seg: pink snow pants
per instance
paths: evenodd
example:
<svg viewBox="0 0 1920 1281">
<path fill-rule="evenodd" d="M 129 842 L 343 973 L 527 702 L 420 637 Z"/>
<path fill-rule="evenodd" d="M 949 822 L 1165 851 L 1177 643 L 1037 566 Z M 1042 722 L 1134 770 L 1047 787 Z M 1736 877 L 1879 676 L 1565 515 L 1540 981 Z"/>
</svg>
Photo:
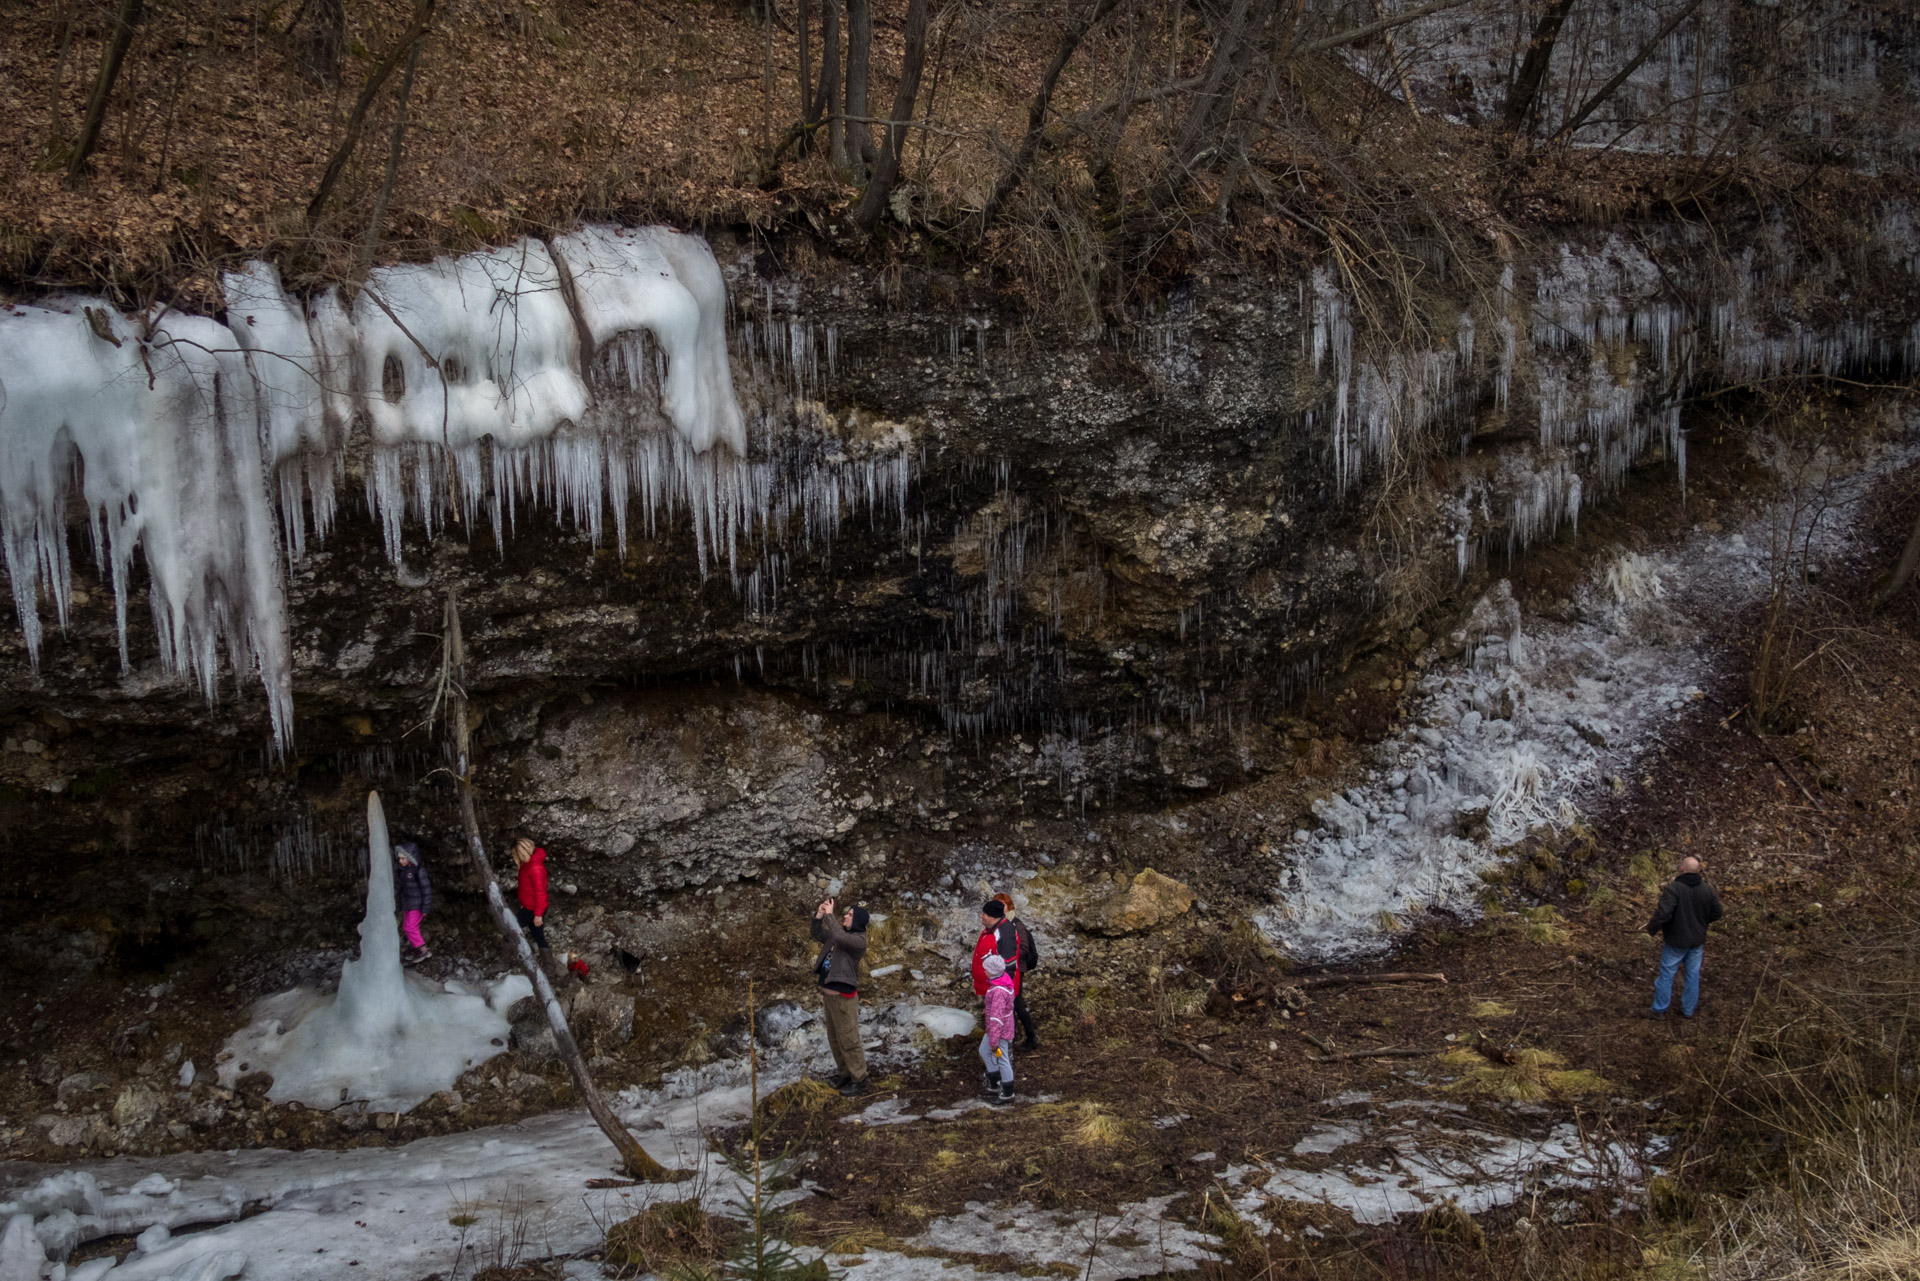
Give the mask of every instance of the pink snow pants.
<svg viewBox="0 0 1920 1281">
<path fill-rule="evenodd" d="M 401 930 L 409 945 L 417 949 L 425 946 L 421 928 L 423 913 L 419 911 L 408 911 L 402 915 Z"/>
</svg>

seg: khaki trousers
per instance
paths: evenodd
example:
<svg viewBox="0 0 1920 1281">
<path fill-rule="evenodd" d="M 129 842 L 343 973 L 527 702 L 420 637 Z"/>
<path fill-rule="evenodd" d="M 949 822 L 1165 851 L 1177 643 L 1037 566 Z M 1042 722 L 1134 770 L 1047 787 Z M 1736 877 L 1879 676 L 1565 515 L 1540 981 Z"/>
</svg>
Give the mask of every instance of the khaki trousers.
<svg viewBox="0 0 1920 1281">
<path fill-rule="evenodd" d="M 837 1069 L 854 1081 L 865 1081 L 867 1069 L 860 1037 L 858 996 L 847 996 L 831 991 L 823 991 L 823 1000 L 827 1038 Z"/>
</svg>

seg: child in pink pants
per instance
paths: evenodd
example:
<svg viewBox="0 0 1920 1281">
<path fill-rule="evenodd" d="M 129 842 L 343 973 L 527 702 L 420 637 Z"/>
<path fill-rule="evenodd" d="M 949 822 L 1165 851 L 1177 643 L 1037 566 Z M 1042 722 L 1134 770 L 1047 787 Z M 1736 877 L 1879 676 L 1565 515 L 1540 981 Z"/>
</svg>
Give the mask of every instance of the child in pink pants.
<svg viewBox="0 0 1920 1281">
<path fill-rule="evenodd" d="M 421 922 L 431 907 L 433 894 L 430 878 L 421 861 L 417 844 L 408 840 L 394 846 L 394 878 L 396 905 L 401 914 L 401 932 L 412 949 L 411 960 L 422 961 L 431 957 L 421 930 Z"/>
</svg>

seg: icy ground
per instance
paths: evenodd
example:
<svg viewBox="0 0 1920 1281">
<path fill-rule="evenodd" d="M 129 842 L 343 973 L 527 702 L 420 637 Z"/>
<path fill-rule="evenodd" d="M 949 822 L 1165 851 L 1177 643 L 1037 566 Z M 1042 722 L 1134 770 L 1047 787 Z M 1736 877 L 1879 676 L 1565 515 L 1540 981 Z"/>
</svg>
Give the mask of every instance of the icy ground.
<svg viewBox="0 0 1920 1281">
<path fill-rule="evenodd" d="M 1301 960 L 1324 962 L 1383 952 L 1420 912 L 1476 914 L 1481 872 L 1536 826 L 1565 827 L 1604 786 L 1623 792 L 1639 758 L 1660 744 L 1682 710 L 1701 697 L 1712 668 L 1710 642 L 1727 620 L 1768 591 L 1771 546 L 1789 518 L 1786 510 L 1770 510 L 1736 531 L 1694 533 L 1679 546 L 1651 555 L 1621 553 L 1577 590 L 1561 617 L 1525 619 L 1505 580 L 1487 593 L 1443 651 L 1430 646 L 1402 736 L 1380 744 L 1364 773 L 1314 805 L 1320 827 L 1291 833 L 1296 858 L 1283 883 L 1281 902 L 1257 920 L 1271 938 Z M 1833 474 L 1819 483 L 1830 512 L 1804 543 L 1814 564 L 1844 548 L 1874 481 L 1916 457 L 1913 444 L 1881 451 L 1855 470 L 1826 461 Z"/>
<path fill-rule="evenodd" d="M 606 1228 L 640 1210 L 649 1198 L 678 1199 L 697 1195 L 709 1211 L 739 1213 L 745 1188 L 707 1143 L 706 1133 L 748 1121 L 752 1104 L 747 1062 L 738 1059 L 673 1074 L 659 1091 L 628 1091 L 616 1101 L 623 1118 L 650 1153 L 665 1165 L 694 1172 L 688 1183 L 591 1191 L 585 1180 L 617 1176 L 617 1154 L 583 1111 L 555 1112 L 510 1125 L 423 1139 L 396 1149 L 209 1152 L 53 1166 L 20 1163 L 0 1164 L 0 1223 L 21 1223 L 48 1256 L 63 1260 L 76 1242 L 119 1233 L 143 1233 L 141 1250 L 108 1274 L 45 1264 L 44 1275 L 63 1281 L 220 1281 L 228 1277 L 305 1281 L 349 1275 L 365 1281 L 416 1281 L 432 1272 L 464 1274 L 512 1255 L 529 1258 L 586 1251 L 602 1244 Z M 815 1013 L 787 1002 L 763 1011 L 759 1085 L 763 1095 L 808 1071 L 819 1075 L 832 1068 L 822 1025 Z M 869 1012 L 865 1026 L 870 1064 L 882 1071 L 920 1056 L 928 1036 L 969 1035 L 976 1024 L 968 1011 L 900 1002 Z M 0 1281 L 40 1281 L 43 1269 L 9 1271 L 8 1253 L 0 1246 Z M 783 1202 L 806 1194 L 792 1189 L 776 1198 Z"/>
<path fill-rule="evenodd" d="M 1405 1099 L 1370 1108 L 1372 1097 L 1363 1092 L 1327 1101 L 1343 1111 L 1292 1146 L 1292 1162 L 1231 1167 L 1224 1177 L 1239 1212 L 1269 1231 L 1267 1204 L 1273 1200 L 1327 1205 L 1348 1212 L 1357 1223 L 1376 1224 L 1451 1202 L 1469 1214 L 1479 1214 L 1529 1196 L 1595 1189 L 1617 1189 L 1622 1202 L 1635 1200 L 1650 1169 L 1649 1160 L 1665 1150 L 1666 1140 L 1654 1138 L 1646 1151 L 1633 1150 L 1618 1141 L 1586 1133 L 1572 1122 L 1545 1123 L 1534 1109 L 1512 1108 L 1513 1133 L 1494 1133 L 1470 1119 L 1465 1105 Z"/>
</svg>

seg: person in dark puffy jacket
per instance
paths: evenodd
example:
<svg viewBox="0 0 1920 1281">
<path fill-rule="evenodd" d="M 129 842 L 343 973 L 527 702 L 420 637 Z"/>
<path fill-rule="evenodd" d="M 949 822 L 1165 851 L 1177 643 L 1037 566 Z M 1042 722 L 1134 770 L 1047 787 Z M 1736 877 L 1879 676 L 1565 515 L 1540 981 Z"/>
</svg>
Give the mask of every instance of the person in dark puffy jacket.
<svg viewBox="0 0 1920 1281">
<path fill-rule="evenodd" d="M 1039 967 L 1039 954 L 1032 933 L 1023 921 L 1019 919 L 1011 895 L 1000 893 L 993 897 L 1005 907 L 1007 924 L 1014 933 L 1016 947 L 1017 993 L 1014 1004 L 1014 1014 L 1025 1037 L 1019 1047 L 1022 1052 L 1033 1052 L 1040 1044 L 1028 1004 L 1028 994 L 1031 973 Z"/>
<path fill-rule="evenodd" d="M 1683 1018 L 1694 1018 L 1698 1003 L 1701 968 L 1708 926 L 1723 917 L 1723 909 L 1715 890 L 1703 880 L 1701 862 L 1689 856 L 1681 861 L 1676 877 L 1663 890 L 1656 909 L 1646 928 L 1649 935 L 1663 936 L 1661 960 L 1649 1017 L 1664 1018 L 1670 1004 L 1672 984 L 1677 971 L 1684 965 L 1685 975 L 1680 1011 Z"/>
<path fill-rule="evenodd" d="M 421 861 L 417 844 L 406 840 L 393 848 L 396 908 L 401 913 L 401 930 L 412 951 L 409 959 L 422 962 L 431 956 L 421 929 L 422 919 L 432 909 L 433 891 L 431 880 Z"/>
</svg>

